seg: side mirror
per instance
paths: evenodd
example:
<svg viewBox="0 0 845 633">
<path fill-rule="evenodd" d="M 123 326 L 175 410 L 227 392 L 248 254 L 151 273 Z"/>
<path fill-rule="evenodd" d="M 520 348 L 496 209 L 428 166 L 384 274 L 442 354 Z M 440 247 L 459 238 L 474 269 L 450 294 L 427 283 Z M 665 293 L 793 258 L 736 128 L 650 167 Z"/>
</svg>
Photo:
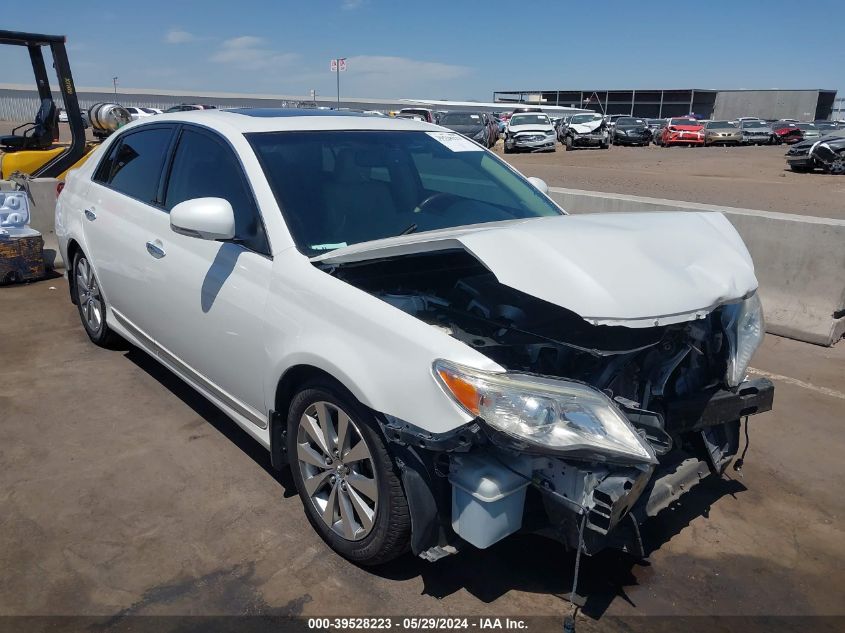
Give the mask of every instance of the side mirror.
<svg viewBox="0 0 845 633">
<path fill-rule="evenodd" d="M 528 177 L 527 179 L 532 185 L 543 193 L 548 195 L 549 188 L 546 182 L 540 178 L 534 177 Z"/>
<path fill-rule="evenodd" d="M 187 200 L 176 205 L 170 212 L 170 222 L 171 228 L 174 232 L 189 236 L 207 240 L 229 240 L 235 236 L 235 221 L 234 214 L 231 204 L 225 199 L 213 197 L 206 197 Z"/>
</svg>

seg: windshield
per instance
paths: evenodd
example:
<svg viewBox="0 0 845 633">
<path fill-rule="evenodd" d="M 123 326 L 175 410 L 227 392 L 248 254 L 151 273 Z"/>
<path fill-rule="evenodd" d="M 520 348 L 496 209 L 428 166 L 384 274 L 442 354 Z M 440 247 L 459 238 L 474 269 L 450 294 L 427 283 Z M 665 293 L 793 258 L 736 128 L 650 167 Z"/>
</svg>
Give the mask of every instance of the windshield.
<svg viewBox="0 0 845 633">
<path fill-rule="evenodd" d="M 836 125 L 832 122 L 819 122 L 814 125 L 819 129 L 836 129 Z"/>
<path fill-rule="evenodd" d="M 648 119 L 648 125 L 655 126 L 660 126 L 665 124 L 665 120 L 663 119 Z"/>
<path fill-rule="evenodd" d="M 670 125 L 675 126 L 700 126 L 701 124 L 697 121 L 689 119 L 683 118 L 670 119 Z"/>
<path fill-rule="evenodd" d="M 511 117 L 510 122 L 510 126 L 531 125 L 551 125 L 548 116 L 544 114 L 516 114 Z"/>
<path fill-rule="evenodd" d="M 616 123 L 617 127 L 629 127 L 642 126 L 646 124 L 644 119 L 635 118 L 629 117 L 624 118 L 619 118 Z"/>
<path fill-rule="evenodd" d="M 602 118 L 601 115 L 595 114 L 580 114 L 578 115 L 573 115 L 569 122 L 571 124 L 581 124 L 603 119 Z"/>
<path fill-rule="evenodd" d="M 461 112 L 448 112 L 440 116 L 439 124 L 444 125 L 474 125 L 479 126 L 483 124 L 483 119 L 481 115 L 477 113 Z"/>
<path fill-rule="evenodd" d="M 706 127 L 710 129 L 717 128 L 735 128 L 737 127 L 735 123 L 728 121 L 711 121 L 706 124 Z"/>
<path fill-rule="evenodd" d="M 299 250 L 310 257 L 351 244 L 416 232 L 498 221 L 560 215 L 562 211 L 498 158 L 455 133 L 443 132 L 367 131 L 321 131 L 255 133 L 246 135 L 257 155 Z"/>
<path fill-rule="evenodd" d="M 813 124 L 807 123 L 798 123 L 797 126 L 800 129 L 806 131 L 811 130 L 815 130 L 816 128 Z"/>
<path fill-rule="evenodd" d="M 745 120 L 741 122 L 741 128 L 745 128 L 766 127 L 766 123 L 762 121 L 758 120 Z"/>
</svg>

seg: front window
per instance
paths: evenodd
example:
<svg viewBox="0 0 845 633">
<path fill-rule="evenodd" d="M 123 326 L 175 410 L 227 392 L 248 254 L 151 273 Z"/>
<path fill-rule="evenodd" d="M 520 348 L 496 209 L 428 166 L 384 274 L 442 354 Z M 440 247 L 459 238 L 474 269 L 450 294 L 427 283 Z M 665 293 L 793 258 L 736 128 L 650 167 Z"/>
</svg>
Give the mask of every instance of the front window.
<svg viewBox="0 0 845 633">
<path fill-rule="evenodd" d="M 508 220 L 560 215 L 558 208 L 499 159 L 455 133 L 441 132 L 368 131 L 257 132 L 247 136 L 257 155 L 300 251 L 309 255 L 315 255 L 351 244 L 416 232 Z"/>
<path fill-rule="evenodd" d="M 670 125 L 675 126 L 698 126 L 701 124 L 696 121 L 691 119 L 683 118 L 670 119 Z"/>
<path fill-rule="evenodd" d="M 478 113 L 460 112 L 448 112 L 440 116 L 439 123 L 444 126 L 457 125 L 473 125 L 478 126 L 483 124 L 484 122 L 482 115 Z"/>
<path fill-rule="evenodd" d="M 616 123 L 617 127 L 634 127 L 641 126 L 645 125 L 645 120 L 638 118 L 626 117 L 624 118 L 619 118 Z"/>
<path fill-rule="evenodd" d="M 602 119 L 602 116 L 598 114 L 581 114 L 577 115 L 573 115 L 568 123 L 573 124 L 581 124 L 591 122 L 597 120 Z"/>
<path fill-rule="evenodd" d="M 510 126 L 535 125 L 543 125 L 545 126 L 550 125 L 550 121 L 547 115 L 543 114 L 518 114 L 512 116 L 510 120 Z"/>
</svg>

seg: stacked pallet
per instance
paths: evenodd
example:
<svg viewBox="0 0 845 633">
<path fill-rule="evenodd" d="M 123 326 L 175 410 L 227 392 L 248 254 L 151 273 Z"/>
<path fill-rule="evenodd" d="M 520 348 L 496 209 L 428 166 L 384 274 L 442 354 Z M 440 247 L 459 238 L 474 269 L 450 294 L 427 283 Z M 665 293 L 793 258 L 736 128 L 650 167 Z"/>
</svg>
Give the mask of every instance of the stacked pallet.
<svg viewBox="0 0 845 633">
<path fill-rule="evenodd" d="M 0 284 L 30 281 L 44 277 L 45 271 L 43 253 L 43 246 L 44 242 L 41 234 L 33 229 L 26 229 L 13 236 L 0 234 Z"/>
</svg>

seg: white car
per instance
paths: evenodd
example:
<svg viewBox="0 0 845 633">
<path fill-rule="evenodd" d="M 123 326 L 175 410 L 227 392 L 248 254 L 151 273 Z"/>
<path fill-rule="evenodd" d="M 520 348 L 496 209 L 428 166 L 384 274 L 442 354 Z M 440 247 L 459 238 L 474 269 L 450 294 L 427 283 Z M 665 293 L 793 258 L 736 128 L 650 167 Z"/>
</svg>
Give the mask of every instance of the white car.
<svg viewBox="0 0 845 633">
<path fill-rule="evenodd" d="M 695 212 L 567 215 L 548 196 L 543 181 L 525 178 L 491 152 L 449 130 L 418 121 L 320 111 L 247 109 L 174 113 L 130 123 L 109 137 L 78 170 L 71 171 L 56 204 L 56 231 L 83 326 L 94 344 L 109 345 L 118 335 L 145 351 L 207 397 L 269 451 L 274 467 L 289 465 L 309 521 L 330 547 L 362 565 L 384 562 L 407 550 L 432 561 L 469 545 L 484 548 L 520 529 L 540 530 L 590 554 L 608 546 L 643 554 L 637 527 L 711 472 L 720 474 L 737 452 L 741 417 L 770 409 L 774 387 L 766 379 L 746 379 L 747 366 L 763 335 L 763 319 L 752 262 L 740 238 L 722 214 Z M 132 410 L 117 425 L 137 424 Z"/>
<path fill-rule="evenodd" d="M 161 110 L 151 108 L 141 107 L 124 107 L 130 113 L 131 119 L 134 121 L 143 118 L 154 116 L 161 113 Z"/>
<path fill-rule="evenodd" d="M 555 129 L 547 115 L 541 112 L 527 112 L 525 113 L 514 113 L 510 118 L 505 132 L 504 149 L 505 154 L 522 150 L 533 151 L 556 151 L 556 134 Z"/>
</svg>

